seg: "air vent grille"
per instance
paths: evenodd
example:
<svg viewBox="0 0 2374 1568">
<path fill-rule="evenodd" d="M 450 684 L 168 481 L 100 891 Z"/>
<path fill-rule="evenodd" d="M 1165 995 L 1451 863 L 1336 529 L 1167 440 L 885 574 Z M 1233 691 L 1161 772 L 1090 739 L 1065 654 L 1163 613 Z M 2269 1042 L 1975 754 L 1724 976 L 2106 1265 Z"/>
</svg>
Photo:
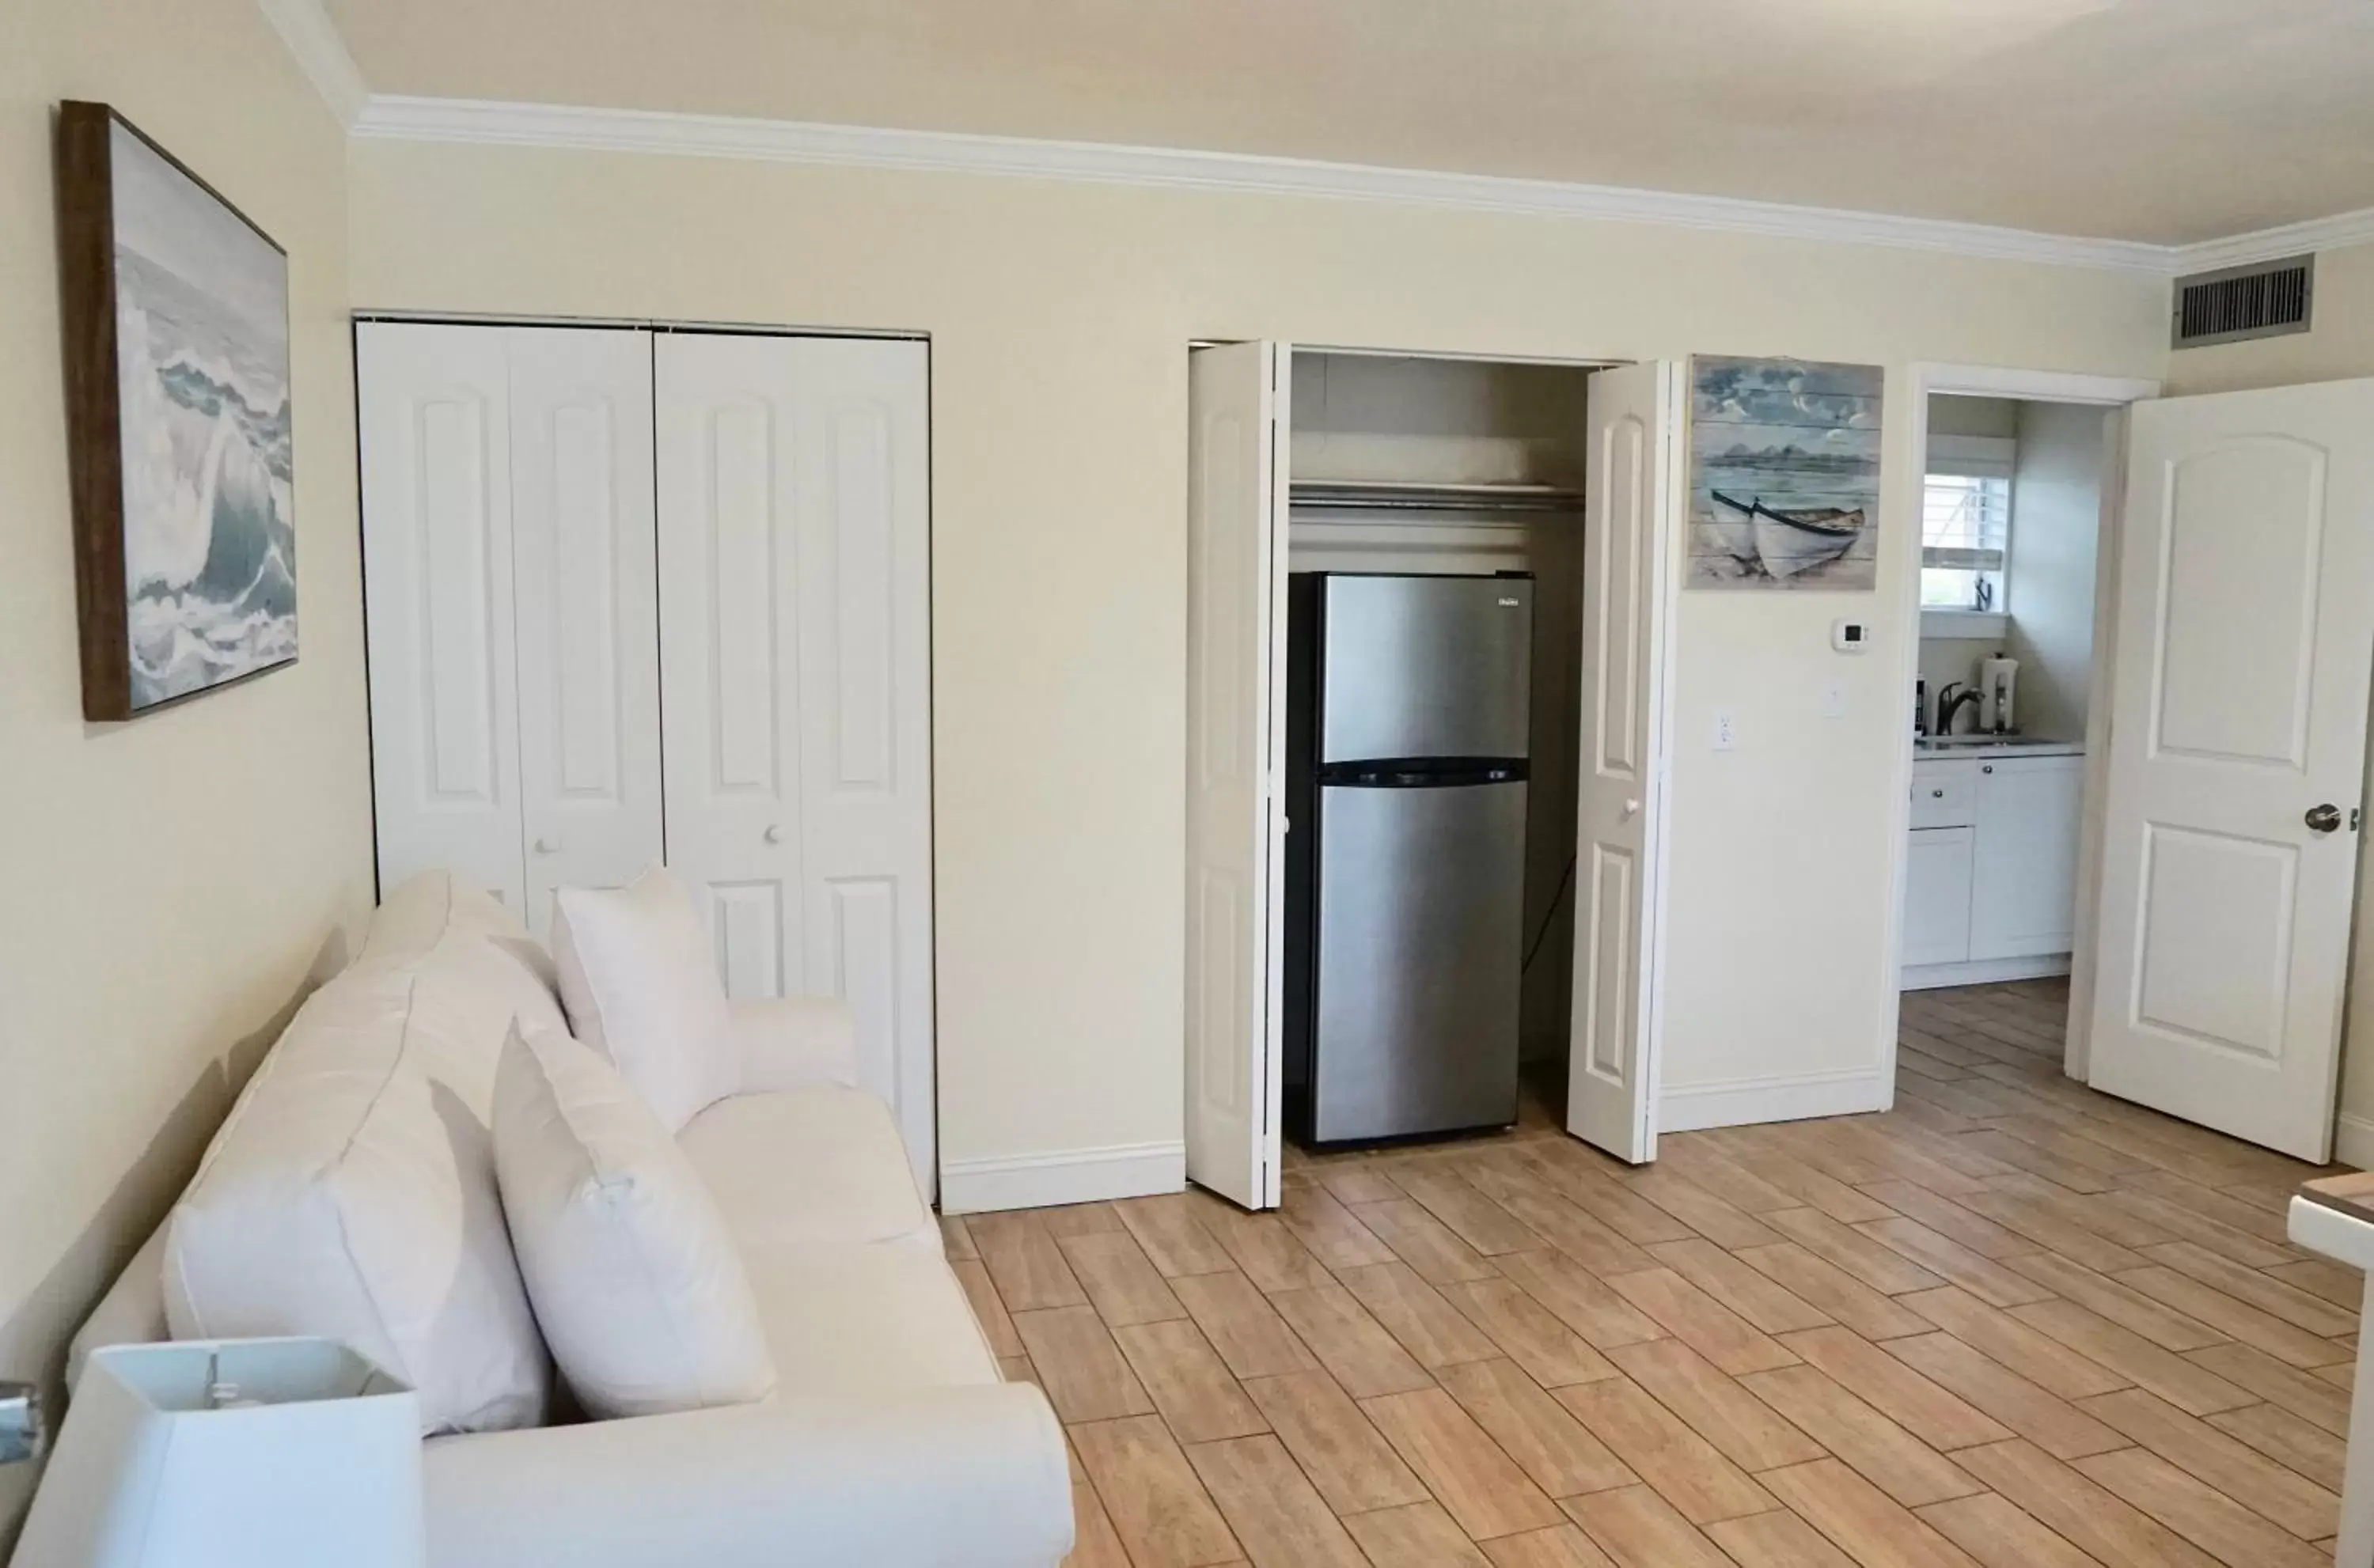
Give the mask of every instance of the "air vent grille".
<svg viewBox="0 0 2374 1568">
<path fill-rule="evenodd" d="M 2309 329 L 2314 257 L 2309 255 L 2181 277 L 2175 287 L 2172 346 L 2182 348 L 2306 332 Z"/>
</svg>

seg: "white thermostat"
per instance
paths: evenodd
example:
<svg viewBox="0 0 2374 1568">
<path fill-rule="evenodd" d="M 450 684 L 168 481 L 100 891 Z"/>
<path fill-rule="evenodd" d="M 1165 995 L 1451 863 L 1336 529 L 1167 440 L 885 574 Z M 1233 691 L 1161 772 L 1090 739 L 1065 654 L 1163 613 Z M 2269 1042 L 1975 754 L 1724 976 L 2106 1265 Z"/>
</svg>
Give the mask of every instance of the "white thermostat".
<svg viewBox="0 0 2374 1568">
<path fill-rule="evenodd" d="M 1849 653 L 1862 653 L 1870 644 L 1870 628 L 1866 623 L 1851 619 L 1840 619 L 1832 624 L 1832 647 L 1838 651 Z"/>
</svg>

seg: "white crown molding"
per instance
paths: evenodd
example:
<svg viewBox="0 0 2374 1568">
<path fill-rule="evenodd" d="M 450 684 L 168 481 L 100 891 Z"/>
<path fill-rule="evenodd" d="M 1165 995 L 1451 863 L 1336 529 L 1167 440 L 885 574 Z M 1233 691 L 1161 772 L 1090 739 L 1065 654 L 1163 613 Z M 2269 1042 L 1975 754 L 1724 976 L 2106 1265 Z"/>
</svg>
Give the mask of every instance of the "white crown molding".
<svg viewBox="0 0 2374 1568">
<path fill-rule="evenodd" d="M 351 132 L 370 96 L 364 76 L 320 0 L 257 0 L 257 6 L 341 124 Z"/>
<path fill-rule="evenodd" d="M 2254 263 L 2374 242 L 2374 207 L 2174 248 L 2170 271 L 2180 275 Z"/>
<path fill-rule="evenodd" d="M 459 143 L 717 158 L 787 163 L 963 173 L 1364 201 L 1534 216 L 1664 225 L 1722 232 L 1906 248 L 1982 258 L 2166 274 L 2168 248 L 2128 241 L 2063 237 L 1976 224 L 1604 186 L 1224 153 L 693 114 L 373 94 L 353 127 L 355 135 L 379 140 Z"/>
</svg>

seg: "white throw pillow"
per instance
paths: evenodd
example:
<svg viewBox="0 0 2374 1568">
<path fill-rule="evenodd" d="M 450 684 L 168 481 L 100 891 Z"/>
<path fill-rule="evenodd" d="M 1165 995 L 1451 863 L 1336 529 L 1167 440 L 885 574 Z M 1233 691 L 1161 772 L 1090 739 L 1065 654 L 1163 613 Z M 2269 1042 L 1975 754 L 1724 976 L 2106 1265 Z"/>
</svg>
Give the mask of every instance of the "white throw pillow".
<svg viewBox="0 0 2374 1568">
<path fill-rule="evenodd" d="M 670 1135 L 681 1129 L 700 1109 L 740 1090 L 741 1067 L 726 998 L 705 930 L 686 890 L 665 869 L 654 865 L 624 889 L 563 889 L 557 893 L 552 943 L 561 997 L 576 1040 L 605 1056 L 657 1115 Z"/>
<path fill-rule="evenodd" d="M 599 1417 L 636 1416 L 758 1401 L 774 1392 L 776 1374 L 742 1259 L 716 1204 L 674 1139 L 612 1066 L 574 1040 L 554 1033 L 523 1036 L 514 1029 L 498 1073 L 494 1136 L 496 1169 L 513 1245 L 539 1324 L 562 1375 L 588 1413 Z"/>
</svg>

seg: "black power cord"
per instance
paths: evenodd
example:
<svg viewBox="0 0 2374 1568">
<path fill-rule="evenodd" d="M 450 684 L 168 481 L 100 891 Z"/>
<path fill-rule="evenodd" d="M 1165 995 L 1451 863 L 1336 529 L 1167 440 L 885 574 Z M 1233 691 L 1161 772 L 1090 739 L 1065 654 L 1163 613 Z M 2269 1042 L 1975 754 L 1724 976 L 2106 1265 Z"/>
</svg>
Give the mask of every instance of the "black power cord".
<svg viewBox="0 0 2374 1568">
<path fill-rule="evenodd" d="M 1567 861 L 1559 883 L 1539 929 L 1528 948 L 1520 973 L 1528 971 L 1555 921 L 1555 918 L 1576 872 L 1580 851 Z"/>
</svg>

